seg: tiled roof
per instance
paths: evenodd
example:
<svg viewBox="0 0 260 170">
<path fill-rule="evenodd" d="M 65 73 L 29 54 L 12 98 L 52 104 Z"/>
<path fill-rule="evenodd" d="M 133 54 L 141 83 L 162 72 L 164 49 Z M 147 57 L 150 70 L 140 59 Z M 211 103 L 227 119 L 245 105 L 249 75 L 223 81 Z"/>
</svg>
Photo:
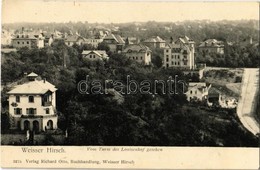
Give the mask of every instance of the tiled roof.
<svg viewBox="0 0 260 170">
<path fill-rule="evenodd" d="M 83 39 L 84 41 L 84 38 L 80 36 L 75 34 L 76 35 L 69 35 L 65 40 L 65 41 L 70 42 L 76 42 L 80 39 Z"/>
<path fill-rule="evenodd" d="M 224 47 L 224 43 L 221 41 L 219 41 L 215 39 L 209 39 L 205 41 L 200 44 L 199 47 Z"/>
<path fill-rule="evenodd" d="M 126 53 L 131 51 L 138 52 L 143 52 L 150 51 L 151 53 L 151 51 L 147 46 L 140 44 L 133 44 L 129 45 L 122 51 Z"/>
<path fill-rule="evenodd" d="M 15 38 L 12 38 L 13 40 L 18 39 L 36 39 L 34 40 L 38 39 L 32 34 L 18 34 L 13 37 Z"/>
<path fill-rule="evenodd" d="M 194 41 L 188 37 L 186 36 L 182 37 L 179 37 L 177 41 L 180 41 L 185 44 L 194 43 Z"/>
<path fill-rule="evenodd" d="M 26 76 L 29 77 L 37 77 L 38 75 L 36 73 L 32 72 L 28 75 Z"/>
<path fill-rule="evenodd" d="M 148 39 L 147 39 L 143 42 L 150 43 L 154 43 L 159 42 L 163 43 L 167 42 L 158 36 L 154 37 L 152 37 Z"/>
<path fill-rule="evenodd" d="M 118 43 L 120 44 L 124 44 L 125 42 L 121 36 L 119 35 L 114 34 L 110 34 L 108 35 L 103 39 L 105 40 L 109 40 L 113 39 L 114 40 Z"/>
<path fill-rule="evenodd" d="M 21 85 L 19 85 L 15 86 L 15 88 L 7 93 L 8 94 L 43 94 L 47 92 L 47 91 L 51 91 L 53 92 L 57 90 L 54 85 L 45 80 L 36 80 L 34 81 L 30 81 Z"/>
<path fill-rule="evenodd" d="M 91 53 L 94 53 L 101 57 L 107 57 L 106 51 L 100 50 L 84 50 L 82 53 L 82 55 L 87 55 Z"/>
</svg>

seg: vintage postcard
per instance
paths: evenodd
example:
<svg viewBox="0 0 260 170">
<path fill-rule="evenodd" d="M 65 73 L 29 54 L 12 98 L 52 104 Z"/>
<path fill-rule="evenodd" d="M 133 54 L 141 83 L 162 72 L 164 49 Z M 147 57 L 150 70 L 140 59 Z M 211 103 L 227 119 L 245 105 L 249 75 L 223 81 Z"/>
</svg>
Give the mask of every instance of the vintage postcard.
<svg viewBox="0 0 260 170">
<path fill-rule="evenodd" d="M 1 33 L 1 168 L 70 168 L 151 169 L 259 169 L 259 128 L 260 120 L 259 97 L 259 2 L 201 2 L 151 1 L 142 0 L 135 1 L 29 0 L 2 0 Z"/>
</svg>

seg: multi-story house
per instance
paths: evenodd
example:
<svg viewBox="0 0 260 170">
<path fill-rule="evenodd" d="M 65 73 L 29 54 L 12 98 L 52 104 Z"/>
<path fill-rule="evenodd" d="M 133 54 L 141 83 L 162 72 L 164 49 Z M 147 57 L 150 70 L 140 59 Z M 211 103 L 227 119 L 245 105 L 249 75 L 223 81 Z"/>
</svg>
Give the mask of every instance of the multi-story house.
<svg viewBox="0 0 260 170">
<path fill-rule="evenodd" d="M 151 56 L 152 52 L 147 46 L 139 44 L 134 44 L 130 45 L 126 46 L 127 47 L 123 50 L 123 54 L 128 58 L 137 62 L 141 63 L 145 65 L 149 65 L 151 62 Z"/>
<path fill-rule="evenodd" d="M 9 112 L 11 119 L 11 128 L 16 129 L 25 130 L 29 130 L 37 132 L 44 131 L 51 129 L 57 129 L 57 119 L 58 117 L 55 110 L 56 106 L 56 89 L 54 85 L 45 80 L 41 80 L 36 73 L 30 73 L 27 77 L 27 82 L 16 86 L 10 91 L 7 93 L 9 96 Z"/>
<path fill-rule="evenodd" d="M 164 48 L 166 43 L 167 42 L 158 36 L 153 36 L 155 37 L 152 37 L 148 39 L 147 39 L 142 43 L 145 45 L 151 48 Z"/>
<path fill-rule="evenodd" d="M 164 55 L 163 66 L 167 68 L 170 67 L 180 68 L 187 69 L 195 69 L 195 61 L 194 54 L 195 52 L 194 41 L 185 36 L 180 38 L 174 42 L 167 44 L 165 48 L 164 49 Z"/>
<path fill-rule="evenodd" d="M 209 39 L 205 41 L 200 43 L 199 48 L 198 46 L 198 51 L 207 54 L 211 53 L 224 54 L 224 43 L 223 41 L 219 41 L 215 39 Z"/>
<path fill-rule="evenodd" d="M 105 43 L 109 46 L 111 52 L 122 52 L 125 45 L 125 42 L 120 35 L 112 34 L 110 34 L 104 38 L 103 41 Z"/>
<path fill-rule="evenodd" d="M 20 48 L 24 47 L 33 48 L 43 48 L 44 46 L 44 37 L 40 34 L 36 36 L 34 34 L 30 33 L 21 33 L 23 34 L 18 34 L 13 38 L 12 39 L 12 46 L 15 48 Z"/>
<path fill-rule="evenodd" d="M 109 58 L 107 54 L 106 55 L 106 51 L 96 50 L 84 50 L 82 53 L 82 57 L 83 59 L 87 59 L 92 61 L 101 60 L 105 60 Z"/>
<path fill-rule="evenodd" d="M 187 97 L 188 102 L 189 101 L 194 100 L 202 101 L 206 101 L 208 97 L 209 89 L 211 88 L 211 84 L 207 84 L 204 82 L 193 82 L 191 83 L 190 81 L 187 92 L 185 93 Z"/>
</svg>

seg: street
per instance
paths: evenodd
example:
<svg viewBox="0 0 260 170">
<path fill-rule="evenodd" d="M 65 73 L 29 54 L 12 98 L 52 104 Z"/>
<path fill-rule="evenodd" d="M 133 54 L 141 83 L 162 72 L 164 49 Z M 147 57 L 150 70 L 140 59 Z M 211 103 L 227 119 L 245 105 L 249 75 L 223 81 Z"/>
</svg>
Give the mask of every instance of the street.
<svg viewBox="0 0 260 170">
<path fill-rule="evenodd" d="M 240 120 L 245 128 L 255 135 L 259 133 L 259 124 L 255 118 L 255 113 L 257 101 L 257 97 L 259 88 L 259 69 L 255 68 L 248 68 L 244 70 L 244 72 L 242 82 L 241 96 L 240 97 L 237 108 L 237 113 Z"/>
</svg>

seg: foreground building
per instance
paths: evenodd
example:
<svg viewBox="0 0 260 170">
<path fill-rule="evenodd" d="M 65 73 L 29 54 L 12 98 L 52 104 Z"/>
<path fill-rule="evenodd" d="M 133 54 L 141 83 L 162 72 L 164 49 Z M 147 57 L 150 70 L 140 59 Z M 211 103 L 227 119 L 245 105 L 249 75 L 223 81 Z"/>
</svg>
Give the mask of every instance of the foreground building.
<svg viewBox="0 0 260 170">
<path fill-rule="evenodd" d="M 170 67 L 180 68 L 187 69 L 192 70 L 190 69 L 195 69 L 195 61 L 194 54 L 195 52 L 194 41 L 185 36 L 180 38 L 174 42 L 167 44 L 165 48 L 164 49 L 164 55 L 163 66 L 167 68 Z"/>
<path fill-rule="evenodd" d="M 11 119 L 11 129 L 29 130 L 37 132 L 44 131 L 51 129 L 57 129 L 57 119 L 58 117 L 56 113 L 56 89 L 54 85 L 45 80 L 41 80 L 36 73 L 32 73 L 27 76 L 27 80 L 24 84 L 18 85 L 13 89 L 7 93 L 9 97 L 9 112 Z"/>
<path fill-rule="evenodd" d="M 132 45 L 128 45 L 123 51 L 123 52 L 127 58 L 128 58 L 137 62 L 141 63 L 145 65 L 149 65 L 151 62 L 151 56 L 152 52 L 147 46 L 139 44 L 134 44 Z"/>
<path fill-rule="evenodd" d="M 202 101 L 206 101 L 208 99 L 209 89 L 211 88 L 211 84 L 207 84 L 204 82 L 191 82 L 193 83 L 189 83 L 188 90 L 185 94 L 186 94 L 187 98 L 188 101 L 195 100 Z"/>
</svg>

